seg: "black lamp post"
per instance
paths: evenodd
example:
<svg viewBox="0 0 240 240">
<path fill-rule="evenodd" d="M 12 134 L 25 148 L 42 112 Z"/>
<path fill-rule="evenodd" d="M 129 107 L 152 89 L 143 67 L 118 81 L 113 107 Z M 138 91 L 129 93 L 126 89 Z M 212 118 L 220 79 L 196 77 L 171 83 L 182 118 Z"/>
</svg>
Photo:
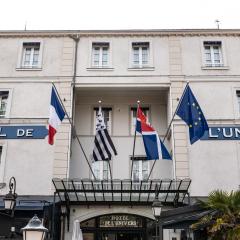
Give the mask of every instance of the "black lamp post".
<svg viewBox="0 0 240 240">
<path fill-rule="evenodd" d="M 158 222 L 159 230 L 159 240 L 163 240 L 163 232 L 162 223 L 160 219 L 161 214 L 163 205 L 162 205 L 161 201 L 158 200 L 158 197 L 156 197 L 152 205 L 152 208 L 153 214 L 155 218 Z"/>
<path fill-rule="evenodd" d="M 5 195 L 4 200 L 3 198 L 4 202 L 5 210 L 11 211 L 12 212 L 12 216 L 13 216 L 15 207 L 16 205 L 16 201 L 17 195 L 15 191 L 16 191 L 16 179 L 13 177 L 11 177 L 9 181 L 9 193 Z"/>
<path fill-rule="evenodd" d="M 21 230 L 23 233 L 23 240 L 44 240 L 45 237 L 47 232 L 48 232 L 48 229 L 44 227 L 42 223 L 39 218 L 35 215 L 24 228 L 21 229 Z"/>
</svg>

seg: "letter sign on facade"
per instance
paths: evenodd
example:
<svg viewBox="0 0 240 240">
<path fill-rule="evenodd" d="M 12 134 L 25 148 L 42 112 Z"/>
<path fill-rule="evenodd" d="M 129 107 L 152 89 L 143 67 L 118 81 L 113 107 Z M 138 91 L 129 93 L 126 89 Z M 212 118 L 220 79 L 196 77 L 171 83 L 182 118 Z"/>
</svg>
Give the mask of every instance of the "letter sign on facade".
<svg viewBox="0 0 240 240">
<path fill-rule="evenodd" d="M 48 135 L 48 131 L 45 126 L 0 126 L 0 139 L 43 139 Z"/>
<path fill-rule="evenodd" d="M 240 126 L 224 126 L 226 127 L 220 126 L 216 126 L 218 127 L 209 127 L 209 132 L 205 132 L 204 136 L 200 139 L 203 140 L 240 140 Z"/>
</svg>

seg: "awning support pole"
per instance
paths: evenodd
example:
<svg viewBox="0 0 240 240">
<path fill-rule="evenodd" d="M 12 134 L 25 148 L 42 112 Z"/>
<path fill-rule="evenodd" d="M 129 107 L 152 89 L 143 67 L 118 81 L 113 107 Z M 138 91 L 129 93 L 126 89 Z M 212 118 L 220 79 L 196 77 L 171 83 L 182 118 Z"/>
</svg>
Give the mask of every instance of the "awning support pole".
<svg viewBox="0 0 240 240">
<path fill-rule="evenodd" d="M 54 240 L 55 234 L 54 235 L 55 231 L 55 208 L 56 196 L 56 192 L 54 192 L 53 206 L 52 213 L 52 217 L 51 228 L 52 232 L 51 230 L 52 239 Z"/>
</svg>

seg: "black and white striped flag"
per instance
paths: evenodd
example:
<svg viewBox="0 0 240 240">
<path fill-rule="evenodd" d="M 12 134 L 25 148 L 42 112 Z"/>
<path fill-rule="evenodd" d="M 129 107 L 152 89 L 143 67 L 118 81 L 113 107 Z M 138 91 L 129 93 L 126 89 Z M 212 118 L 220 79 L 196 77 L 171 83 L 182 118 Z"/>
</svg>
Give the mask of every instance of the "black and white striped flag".
<svg viewBox="0 0 240 240">
<path fill-rule="evenodd" d="M 104 122 L 104 119 L 102 114 L 101 107 L 99 107 L 99 110 L 96 119 L 96 134 L 94 142 L 93 159 L 93 160 L 97 161 L 102 160 L 111 160 L 113 155 L 117 155 L 117 152 L 113 143 L 109 135 L 108 131 Z"/>
</svg>

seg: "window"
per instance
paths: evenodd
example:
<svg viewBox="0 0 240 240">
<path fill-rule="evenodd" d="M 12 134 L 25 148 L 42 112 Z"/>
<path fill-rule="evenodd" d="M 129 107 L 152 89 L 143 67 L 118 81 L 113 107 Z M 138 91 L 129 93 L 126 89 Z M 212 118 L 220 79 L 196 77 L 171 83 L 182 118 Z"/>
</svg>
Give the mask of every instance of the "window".
<svg viewBox="0 0 240 240">
<path fill-rule="evenodd" d="M 222 48 L 222 44 L 220 41 L 212 42 L 206 42 L 205 40 L 204 45 L 204 53 L 205 63 L 206 67 L 219 67 L 223 66 Z"/>
<path fill-rule="evenodd" d="M 132 45 L 132 62 L 134 67 L 137 67 L 141 68 L 145 67 L 149 65 L 149 42 L 133 42 Z"/>
<path fill-rule="evenodd" d="M 104 122 L 108 131 L 109 134 L 111 134 L 111 130 L 112 114 L 112 108 L 102 108 L 102 112 L 104 120 Z M 94 125 L 93 129 L 94 129 L 93 133 L 95 136 L 96 131 L 95 133 L 96 129 L 96 119 L 98 111 L 98 108 L 94 108 Z"/>
<path fill-rule="evenodd" d="M 0 166 L 2 162 L 2 154 L 3 146 L 0 146 Z"/>
<path fill-rule="evenodd" d="M 5 170 L 6 153 L 6 148 L 5 146 L 7 145 L 1 143 L 0 148 L 0 182 L 4 182 Z"/>
<path fill-rule="evenodd" d="M 21 66 L 23 68 L 38 68 L 40 64 L 40 42 L 24 42 L 23 45 L 22 57 Z"/>
<path fill-rule="evenodd" d="M 4 118 L 6 116 L 7 106 L 8 99 L 9 95 L 9 92 L 7 91 L 0 91 L 0 118 Z"/>
<path fill-rule="evenodd" d="M 131 108 L 131 133 L 133 136 L 135 132 L 136 120 L 137 108 Z M 149 119 L 149 108 L 141 108 L 143 112 L 147 119 L 148 121 Z"/>
<path fill-rule="evenodd" d="M 100 180 L 106 180 L 110 179 L 110 176 L 109 165 L 108 161 L 95 161 L 97 162 L 93 162 L 92 165 L 93 172 L 96 178 Z"/>
<path fill-rule="evenodd" d="M 92 43 L 92 66 L 95 67 L 103 68 L 105 67 L 109 67 L 109 43 L 105 42 L 100 42 L 98 43 Z"/>
<path fill-rule="evenodd" d="M 135 158 L 134 156 L 133 165 L 133 169 L 132 180 L 135 181 L 147 180 L 149 173 L 149 161 L 147 160 L 139 160 L 139 157 Z M 146 159 L 145 157 L 141 157 L 141 159 Z"/>
<path fill-rule="evenodd" d="M 238 103 L 238 107 L 239 113 L 240 115 L 240 90 L 237 90 L 236 92 Z"/>
</svg>

